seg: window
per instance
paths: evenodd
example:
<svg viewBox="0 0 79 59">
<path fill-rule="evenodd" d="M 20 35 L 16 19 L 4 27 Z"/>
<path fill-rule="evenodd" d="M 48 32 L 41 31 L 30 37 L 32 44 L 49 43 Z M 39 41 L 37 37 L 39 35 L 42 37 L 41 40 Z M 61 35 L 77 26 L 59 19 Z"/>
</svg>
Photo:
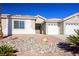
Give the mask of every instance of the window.
<svg viewBox="0 0 79 59">
<path fill-rule="evenodd" d="M 14 21 L 14 28 L 17 29 L 24 29 L 24 21 Z"/>
<path fill-rule="evenodd" d="M 55 23 L 54 26 L 56 25 Z"/>
<path fill-rule="evenodd" d="M 53 24 L 50 25 L 53 26 Z"/>
<path fill-rule="evenodd" d="M 51 25 L 49 24 L 48 24 L 49 26 Z"/>
<path fill-rule="evenodd" d="M 67 23 L 65 24 L 67 25 L 71 25 L 73 24 Z"/>
<path fill-rule="evenodd" d="M 77 24 L 78 26 L 78 23 Z"/>
</svg>

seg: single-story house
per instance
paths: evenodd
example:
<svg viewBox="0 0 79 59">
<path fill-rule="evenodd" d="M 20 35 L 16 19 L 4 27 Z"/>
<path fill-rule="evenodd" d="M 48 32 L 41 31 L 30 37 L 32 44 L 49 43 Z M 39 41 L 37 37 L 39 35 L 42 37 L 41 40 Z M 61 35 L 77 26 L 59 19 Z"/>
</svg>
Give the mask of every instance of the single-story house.
<svg viewBox="0 0 79 59">
<path fill-rule="evenodd" d="M 39 15 L 35 16 L 23 15 L 19 15 L 5 14 L 0 14 L 0 20 L 1 20 L 0 24 L 1 24 L 0 28 L 0 32 L 1 34 L 2 32 L 3 36 L 6 36 L 14 34 L 41 34 L 54 35 L 58 35 L 62 34 L 67 35 L 75 34 L 74 30 L 77 29 L 79 29 L 79 13 L 76 13 L 63 19 L 54 18 L 50 19 L 47 19 Z"/>
</svg>

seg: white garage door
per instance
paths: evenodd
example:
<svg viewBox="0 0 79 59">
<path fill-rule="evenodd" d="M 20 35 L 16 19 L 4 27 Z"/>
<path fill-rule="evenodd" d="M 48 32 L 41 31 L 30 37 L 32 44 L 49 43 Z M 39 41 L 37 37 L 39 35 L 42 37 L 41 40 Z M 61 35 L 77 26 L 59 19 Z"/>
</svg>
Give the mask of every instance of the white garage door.
<svg viewBox="0 0 79 59">
<path fill-rule="evenodd" d="M 59 34 L 59 28 L 57 24 L 47 24 L 47 34 L 52 35 L 54 35 Z"/>
<path fill-rule="evenodd" d="M 79 24 L 66 24 L 64 31 L 65 34 L 68 35 L 76 34 L 74 30 L 79 29 Z"/>
</svg>

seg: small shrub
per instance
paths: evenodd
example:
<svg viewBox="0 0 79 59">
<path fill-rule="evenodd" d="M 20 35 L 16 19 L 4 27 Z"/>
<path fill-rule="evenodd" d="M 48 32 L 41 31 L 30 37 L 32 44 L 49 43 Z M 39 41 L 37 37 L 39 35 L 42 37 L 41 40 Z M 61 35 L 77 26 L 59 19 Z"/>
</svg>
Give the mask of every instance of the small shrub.
<svg viewBox="0 0 79 59">
<path fill-rule="evenodd" d="M 72 54 L 72 55 L 76 56 L 76 54 L 79 55 L 79 30 L 75 30 L 76 34 L 77 35 L 71 35 L 68 37 L 67 38 L 68 42 L 60 42 L 58 45 L 58 47 L 66 51 L 67 52 L 71 52 Z"/>
<path fill-rule="evenodd" d="M 1 45 L 0 48 L 0 56 L 15 56 L 15 54 L 14 53 L 18 51 L 13 47 L 9 45 Z"/>
<path fill-rule="evenodd" d="M 67 38 L 70 43 L 70 45 L 75 47 L 79 47 L 79 30 L 75 30 L 75 31 L 77 35 L 71 35 L 68 37 Z"/>
</svg>

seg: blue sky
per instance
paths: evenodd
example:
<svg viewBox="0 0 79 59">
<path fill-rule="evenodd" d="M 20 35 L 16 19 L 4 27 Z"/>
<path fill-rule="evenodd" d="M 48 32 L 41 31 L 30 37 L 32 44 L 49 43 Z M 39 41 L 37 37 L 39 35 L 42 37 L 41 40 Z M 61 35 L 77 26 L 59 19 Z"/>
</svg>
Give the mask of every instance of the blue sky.
<svg viewBox="0 0 79 59">
<path fill-rule="evenodd" d="M 9 14 L 16 14 L 29 15 L 36 16 L 34 15 L 39 15 L 43 16 L 47 18 L 61 18 L 61 19 L 75 13 L 79 12 L 79 3 L 71 3 L 73 4 L 69 3 L 70 4 L 66 3 L 20 3 L 22 4 L 18 3 L 20 4 L 16 3 L 17 4 L 13 3 L 7 3 L 9 4 L 5 3 L 4 4 L 0 4 L 0 8 L 2 8 L 2 10 L 0 10 L 0 13 Z"/>
</svg>

